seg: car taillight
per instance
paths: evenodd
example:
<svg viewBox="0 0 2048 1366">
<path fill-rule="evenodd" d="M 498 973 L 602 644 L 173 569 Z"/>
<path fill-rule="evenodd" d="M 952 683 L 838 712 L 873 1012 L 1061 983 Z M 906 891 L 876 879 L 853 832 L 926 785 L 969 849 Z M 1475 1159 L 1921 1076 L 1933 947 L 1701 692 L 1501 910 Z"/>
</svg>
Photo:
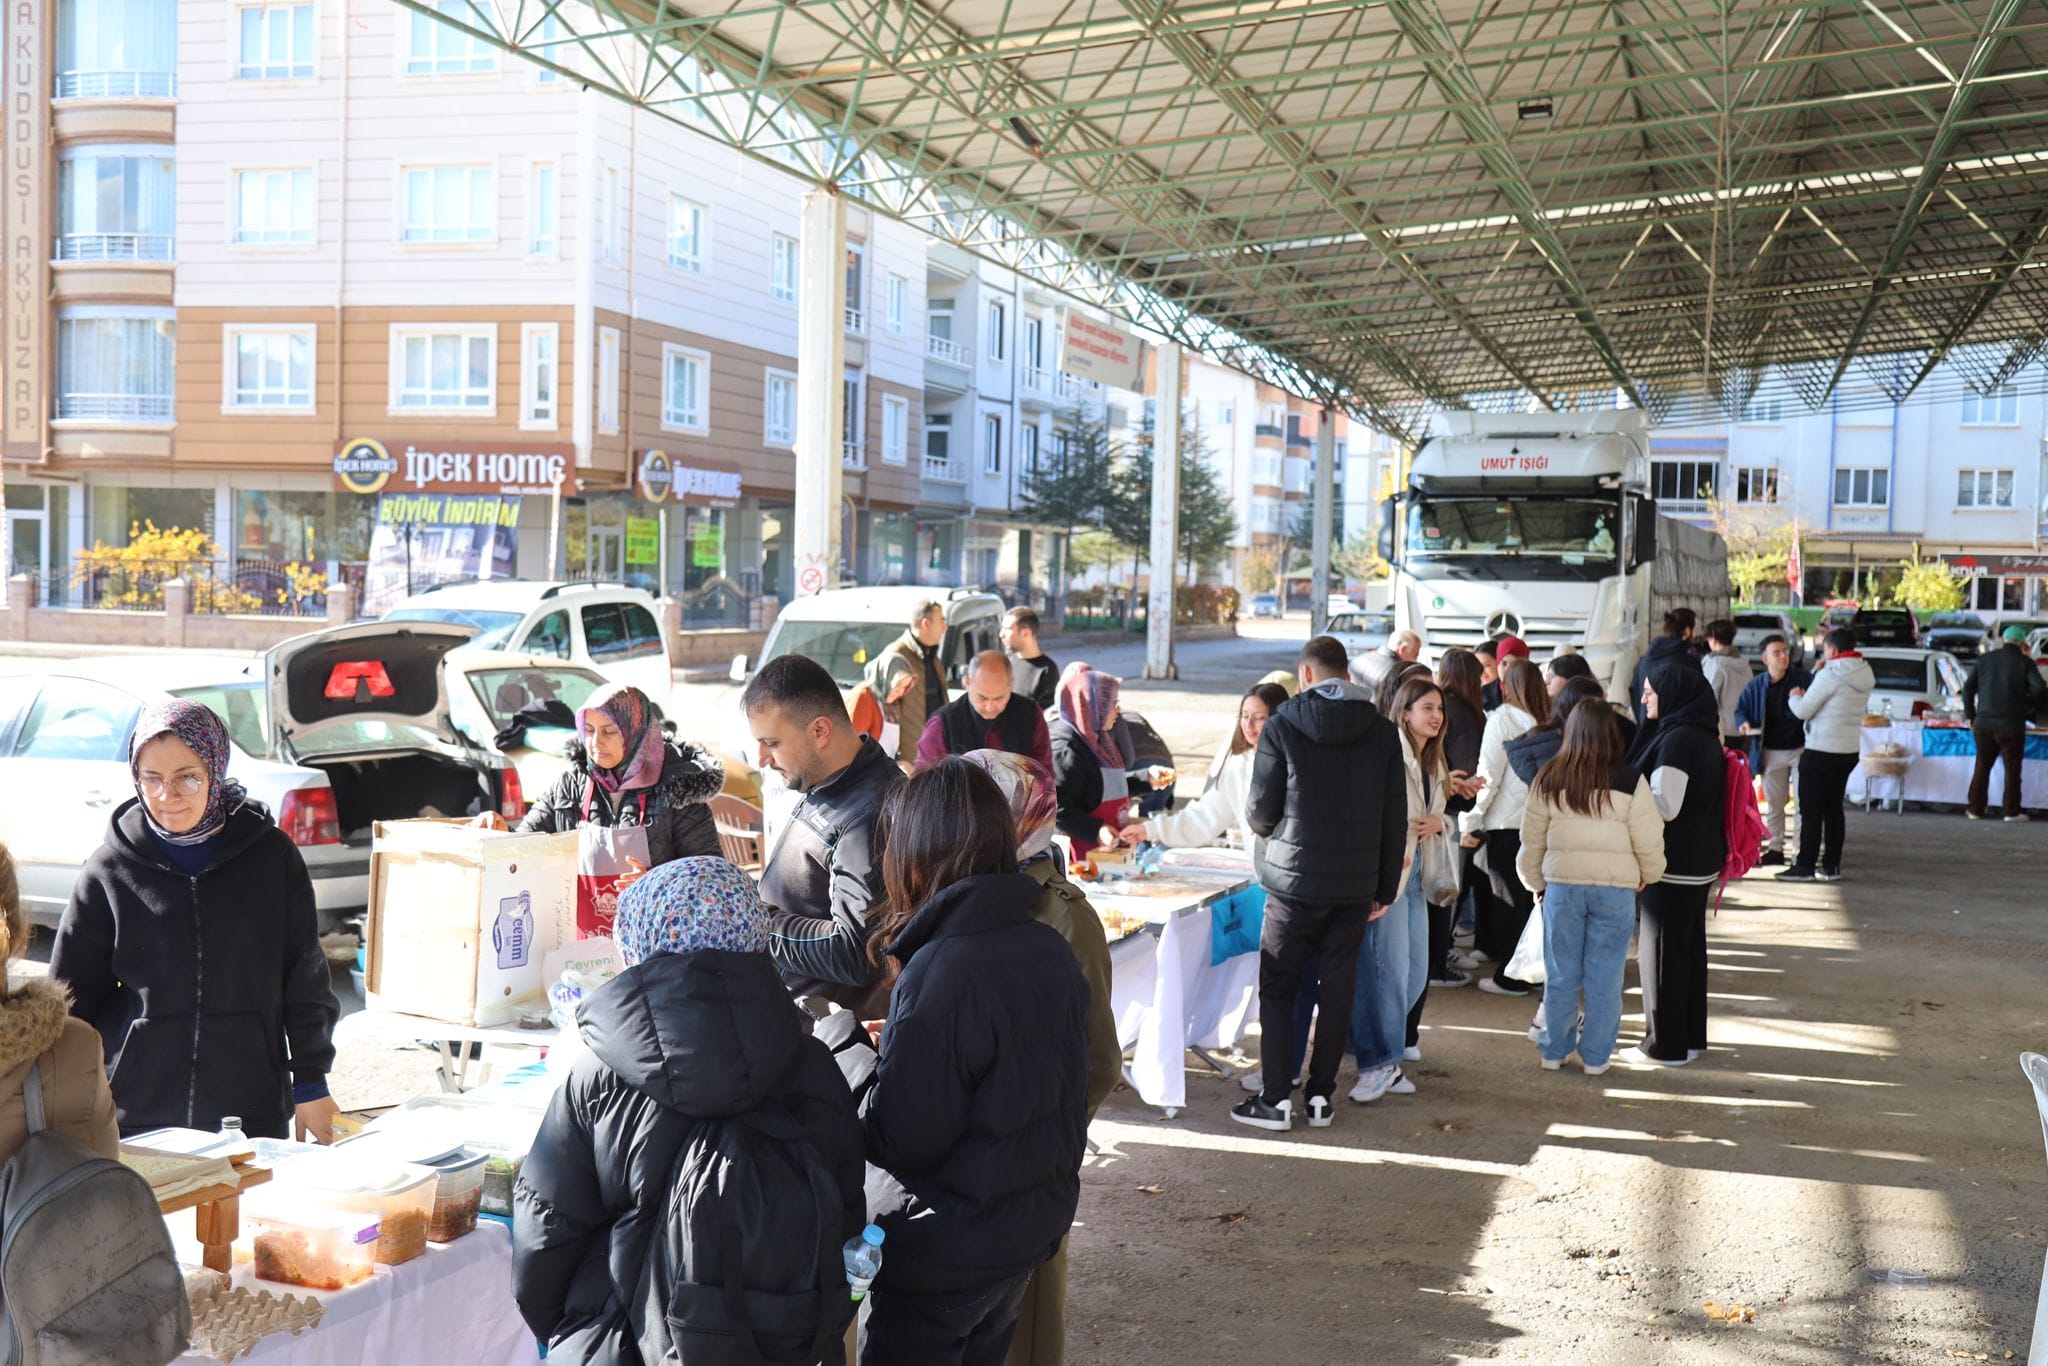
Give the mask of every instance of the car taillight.
<svg viewBox="0 0 2048 1366">
<path fill-rule="evenodd" d="M 279 826 L 296 845 L 304 846 L 340 842 L 337 804 L 332 788 L 293 789 L 285 794 L 278 820 Z"/>
<path fill-rule="evenodd" d="M 1913 701 L 1911 708 L 1911 716 L 1916 719 L 1931 714 L 1934 710 L 1933 706 L 1927 701 L 1923 699 Z"/>
<path fill-rule="evenodd" d="M 500 815 L 509 822 L 518 821 L 524 814 L 525 806 L 521 784 L 517 770 L 509 767 L 501 772 L 501 798 Z"/>
</svg>

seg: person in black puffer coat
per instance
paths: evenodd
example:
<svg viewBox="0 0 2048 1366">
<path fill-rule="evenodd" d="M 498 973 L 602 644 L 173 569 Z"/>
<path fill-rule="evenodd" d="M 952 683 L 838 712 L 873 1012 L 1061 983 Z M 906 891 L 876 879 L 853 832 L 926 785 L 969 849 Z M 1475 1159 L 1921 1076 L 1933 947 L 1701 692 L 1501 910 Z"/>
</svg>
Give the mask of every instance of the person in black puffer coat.
<svg viewBox="0 0 2048 1366">
<path fill-rule="evenodd" d="M 703 1198 L 714 1203 L 671 1211 L 677 1195 L 717 1168 L 723 1121 L 756 1116 L 791 1129 L 790 1147 L 807 1144 L 838 1187 L 840 1202 L 820 1235 L 828 1246 L 779 1244 L 748 1261 L 745 1283 L 760 1291 L 805 1284 L 824 1255 L 837 1267 L 840 1245 L 858 1234 L 865 1220 L 863 1144 L 852 1093 L 826 1045 L 809 1035 L 807 1016 L 789 997 L 768 954 L 768 915 L 747 875 L 722 859 L 687 858 L 650 871 L 621 898 L 616 932 L 627 969 L 582 1002 L 577 1021 L 589 1051 L 577 1057 L 550 1106 L 515 1189 L 513 1293 L 526 1324 L 549 1345 L 548 1360 L 575 1366 L 630 1366 L 696 1358 L 669 1319 L 678 1276 L 662 1251 L 680 1215 L 698 1232 L 709 1217 L 752 1228 L 749 1209 L 728 1209 L 724 1189 Z M 807 1342 L 822 1328 L 836 1345 L 852 1313 L 844 1282 L 821 1285 L 828 1321 L 755 1323 Z M 766 1362 L 733 1349 L 721 1362 Z"/>
<path fill-rule="evenodd" d="M 564 832 L 589 824 L 611 827 L 643 825 L 647 830 L 651 868 L 680 858 L 717 856 L 721 852 L 708 800 L 722 789 L 723 764 L 707 750 L 693 743 L 665 741 L 656 711 L 642 692 L 627 685 L 612 685 L 593 693 L 576 714 L 579 741 L 569 750 L 573 767 L 536 799 L 517 829 L 523 832 Z M 503 829 L 503 821 L 487 813 L 477 823 Z"/>
<path fill-rule="evenodd" d="M 876 1217 L 888 1235 L 859 1350 L 862 1366 L 946 1366 L 1003 1361 L 1030 1273 L 1060 1247 L 1077 1208 L 1087 1118 L 1089 990 L 1070 946 L 1057 930 L 1033 918 L 1044 889 L 1017 864 L 1017 838 L 1009 801 L 985 772 L 955 756 L 909 778 L 885 806 L 881 839 L 887 900 L 874 942 L 901 965 L 889 1002 L 876 1081 L 864 1118 L 869 1160 L 902 1187 L 902 1196 Z"/>
<path fill-rule="evenodd" d="M 1697 666 L 1674 661 L 1651 668 L 1642 697 L 1647 719 L 1628 755 L 1628 762 L 1647 779 L 1665 827 L 1666 870 L 1662 879 L 1641 891 L 1638 951 L 1646 1026 L 1638 1059 L 1669 1066 L 1684 1065 L 1706 1049 L 1708 966 L 1705 926 L 1707 899 L 1725 861 L 1724 806 L 1726 776 L 1719 708 L 1713 689 Z"/>
<path fill-rule="evenodd" d="M 1665 612 L 1663 619 L 1663 634 L 1653 641 L 1636 663 L 1632 672 L 1627 700 L 1632 710 L 1633 720 L 1640 731 L 1646 719 L 1642 697 L 1644 684 L 1653 670 L 1662 665 L 1673 664 L 1704 674 L 1699 655 L 1692 646 L 1698 625 L 1698 615 L 1690 608 L 1681 607 Z"/>
</svg>

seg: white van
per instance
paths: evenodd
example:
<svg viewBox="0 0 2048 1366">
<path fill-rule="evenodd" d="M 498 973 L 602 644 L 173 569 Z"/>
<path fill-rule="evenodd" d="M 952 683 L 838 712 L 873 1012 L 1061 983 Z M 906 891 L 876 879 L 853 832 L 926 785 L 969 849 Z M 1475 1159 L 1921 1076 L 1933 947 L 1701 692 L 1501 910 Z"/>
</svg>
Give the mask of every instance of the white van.
<svg viewBox="0 0 2048 1366">
<path fill-rule="evenodd" d="M 862 680 L 867 664 L 910 626 L 910 618 L 919 601 L 937 601 L 944 607 L 948 628 L 939 655 L 950 686 L 961 683 L 967 663 L 980 651 L 1001 649 L 999 632 L 1005 605 L 996 595 L 977 589 L 911 587 L 841 588 L 798 599 L 782 608 L 757 660 L 735 658 L 730 677 L 741 683 L 761 664 L 785 654 L 802 654 L 825 666 L 843 691 L 849 691 Z"/>
</svg>

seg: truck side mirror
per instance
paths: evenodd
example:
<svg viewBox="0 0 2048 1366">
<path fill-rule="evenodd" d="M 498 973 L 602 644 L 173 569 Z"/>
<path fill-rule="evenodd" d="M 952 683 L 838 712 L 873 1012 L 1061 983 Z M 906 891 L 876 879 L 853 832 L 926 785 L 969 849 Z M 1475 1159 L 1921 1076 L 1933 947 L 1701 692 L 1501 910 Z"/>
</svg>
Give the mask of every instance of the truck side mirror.
<svg viewBox="0 0 2048 1366">
<path fill-rule="evenodd" d="M 738 654 L 733 658 L 728 675 L 730 681 L 744 684 L 748 678 L 748 657 L 744 654 Z"/>
<path fill-rule="evenodd" d="M 1390 497 L 1380 502 L 1380 522 L 1378 538 L 1378 552 L 1381 559 L 1391 565 L 1396 562 L 1396 521 L 1398 513 L 1397 499 Z"/>
<path fill-rule="evenodd" d="M 1657 514 L 1655 501 L 1645 498 L 1634 501 L 1634 534 L 1631 549 L 1631 568 L 1655 560 L 1657 553 Z"/>
</svg>

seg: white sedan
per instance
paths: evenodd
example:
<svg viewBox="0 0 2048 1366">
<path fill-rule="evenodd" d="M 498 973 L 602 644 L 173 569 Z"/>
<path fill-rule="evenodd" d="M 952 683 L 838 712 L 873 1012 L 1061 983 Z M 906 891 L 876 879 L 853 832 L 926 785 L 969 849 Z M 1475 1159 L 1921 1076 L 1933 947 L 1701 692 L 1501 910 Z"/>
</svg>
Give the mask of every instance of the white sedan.
<svg viewBox="0 0 2048 1366">
<path fill-rule="evenodd" d="M 1961 692 L 1965 679 L 1961 666 L 1949 652 L 1903 647 L 1870 647 L 1859 652 L 1875 674 L 1876 684 L 1866 703 L 1866 714 L 1887 715 L 1900 721 L 1936 714 L 1961 714 Z"/>
<path fill-rule="evenodd" d="M 1386 645 L 1394 629 L 1393 613 L 1390 608 L 1377 611 L 1352 610 L 1332 615 L 1325 632 L 1342 643 L 1349 657 L 1354 659 Z"/>
</svg>

